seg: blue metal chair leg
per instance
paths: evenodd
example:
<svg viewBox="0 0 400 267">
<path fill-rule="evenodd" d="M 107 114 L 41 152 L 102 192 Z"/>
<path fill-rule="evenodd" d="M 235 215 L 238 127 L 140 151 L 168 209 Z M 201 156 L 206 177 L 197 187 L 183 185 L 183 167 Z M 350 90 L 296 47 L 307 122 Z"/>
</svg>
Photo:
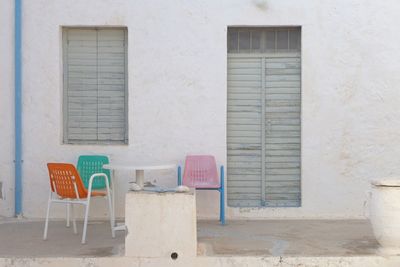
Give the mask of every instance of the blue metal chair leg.
<svg viewBox="0 0 400 267">
<path fill-rule="evenodd" d="M 225 167 L 221 166 L 220 173 L 220 181 L 221 187 L 219 191 L 220 191 L 220 221 L 223 226 L 225 223 L 225 205 L 224 188 L 224 168 Z"/>
<path fill-rule="evenodd" d="M 218 191 L 220 195 L 220 200 L 219 215 L 219 220 L 221 223 L 222 219 L 222 201 L 221 203 L 222 197 L 222 192 L 221 188 L 219 189 L 218 190 Z"/>
<path fill-rule="evenodd" d="M 182 185 L 181 169 L 181 166 L 178 166 L 177 175 L 178 173 L 178 186 Z"/>
<path fill-rule="evenodd" d="M 225 223 L 225 206 L 224 193 L 224 189 L 222 189 L 220 195 L 220 200 L 221 204 L 220 211 L 221 209 L 220 220 L 222 225 L 226 224 Z"/>
</svg>

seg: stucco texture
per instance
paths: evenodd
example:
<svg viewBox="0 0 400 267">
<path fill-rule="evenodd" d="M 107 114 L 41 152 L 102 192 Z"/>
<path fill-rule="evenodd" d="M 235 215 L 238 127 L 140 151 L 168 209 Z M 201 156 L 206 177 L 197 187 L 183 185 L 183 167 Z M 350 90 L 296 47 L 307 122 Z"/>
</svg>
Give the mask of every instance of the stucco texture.
<svg viewBox="0 0 400 267">
<path fill-rule="evenodd" d="M 224 165 L 226 160 L 227 47 L 227 26 L 302 26 L 302 206 L 298 208 L 227 208 L 227 218 L 355 218 L 363 216 L 363 204 L 370 179 L 400 174 L 400 115 L 398 106 L 400 77 L 396 72 L 400 65 L 398 22 L 400 4 L 397 0 L 376 1 L 368 0 L 362 1 L 330 0 L 326 1 L 268 0 L 266 6 L 252 0 L 192 1 L 175 0 L 167 1 L 158 0 L 148 1 L 111 0 L 63 1 L 30 0 L 23 3 L 23 210 L 26 217 L 44 217 L 47 200 L 48 184 L 46 162 L 57 161 L 76 162 L 78 155 L 99 153 L 110 155 L 112 161 L 136 161 L 154 163 L 182 162 L 186 153 L 211 153 Z M 125 26 L 128 30 L 129 146 L 106 146 L 62 145 L 62 26 Z M 7 44 L 2 44 L 1 71 L 0 130 L 0 182 L 4 182 L 8 201 L 1 201 L 0 215 L 12 215 L 13 159 L 13 128 L 12 39 L 12 0 L 1 2 L 2 25 L 1 36 L 6 38 Z M 218 194 L 214 192 L 198 192 L 197 197 L 198 217 L 217 218 L 218 208 Z M 117 193 L 117 216 L 123 216 L 123 193 L 127 189 L 128 174 L 119 173 Z M 168 185 L 175 185 L 175 172 L 151 173 L 151 178 Z M 104 217 L 106 210 L 101 201 L 91 211 L 91 216 Z M 65 215 L 61 206 L 52 213 L 55 217 Z"/>
</svg>

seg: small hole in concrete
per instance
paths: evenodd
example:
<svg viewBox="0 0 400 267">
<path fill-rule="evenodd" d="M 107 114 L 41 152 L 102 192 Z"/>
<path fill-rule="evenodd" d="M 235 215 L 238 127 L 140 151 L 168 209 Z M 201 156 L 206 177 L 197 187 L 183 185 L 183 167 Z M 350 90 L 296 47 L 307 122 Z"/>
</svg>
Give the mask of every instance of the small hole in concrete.
<svg viewBox="0 0 400 267">
<path fill-rule="evenodd" d="M 178 253 L 174 252 L 172 253 L 171 254 L 171 259 L 176 260 L 178 257 Z"/>
</svg>

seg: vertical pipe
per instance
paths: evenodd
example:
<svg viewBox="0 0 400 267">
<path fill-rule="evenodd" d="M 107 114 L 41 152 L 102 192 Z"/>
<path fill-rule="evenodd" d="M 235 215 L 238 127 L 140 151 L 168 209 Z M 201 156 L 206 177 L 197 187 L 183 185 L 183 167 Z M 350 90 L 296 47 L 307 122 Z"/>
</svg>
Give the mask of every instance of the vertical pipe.
<svg viewBox="0 0 400 267">
<path fill-rule="evenodd" d="M 14 79 L 15 87 L 15 216 L 22 215 L 22 149 L 21 144 L 22 124 L 21 120 L 22 120 L 21 110 L 22 80 L 21 57 L 21 35 L 22 19 L 21 15 L 22 5 L 22 0 L 15 0 L 15 12 L 14 16 L 15 20 L 14 22 L 15 28 L 15 47 L 14 51 L 15 69 L 15 81 Z"/>
</svg>

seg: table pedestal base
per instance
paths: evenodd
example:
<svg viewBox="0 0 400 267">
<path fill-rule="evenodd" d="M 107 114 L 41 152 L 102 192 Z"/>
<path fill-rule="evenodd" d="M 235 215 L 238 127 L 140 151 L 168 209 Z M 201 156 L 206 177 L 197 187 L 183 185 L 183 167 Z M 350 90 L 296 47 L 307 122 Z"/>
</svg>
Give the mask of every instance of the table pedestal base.
<svg viewBox="0 0 400 267">
<path fill-rule="evenodd" d="M 142 190 L 144 186 L 144 170 L 136 170 L 136 183 Z"/>
</svg>

